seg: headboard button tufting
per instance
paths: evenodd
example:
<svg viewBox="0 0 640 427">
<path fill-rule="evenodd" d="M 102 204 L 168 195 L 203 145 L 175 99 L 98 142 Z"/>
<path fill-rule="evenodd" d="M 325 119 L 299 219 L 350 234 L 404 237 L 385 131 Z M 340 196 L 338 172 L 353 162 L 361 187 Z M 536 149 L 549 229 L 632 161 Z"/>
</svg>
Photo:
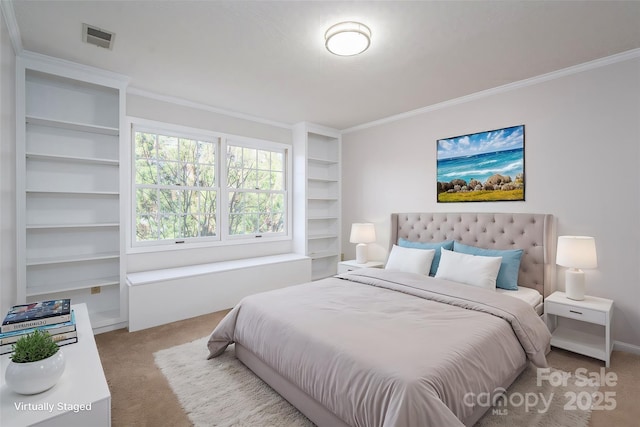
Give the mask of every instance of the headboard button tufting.
<svg viewBox="0 0 640 427">
<path fill-rule="evenodd" d="M 553 268 L 547 268 L 547 262 L 553 267 L 552 254 L 553 247 L 545 248 L 545 242 L 554 242 L 552 216 L 543 214 L 513 213 L 407 213 L 394 215 L 396 229 L 391 233 L 395 240 L 401 237 L 424 242 L 433 242 L 447 240 L 453 240 L 490 249 L 523 249 L 519 279 L 519 283 L 526 287 L 535 287 L 546 296 L 555 290 Z"/>
</svg>

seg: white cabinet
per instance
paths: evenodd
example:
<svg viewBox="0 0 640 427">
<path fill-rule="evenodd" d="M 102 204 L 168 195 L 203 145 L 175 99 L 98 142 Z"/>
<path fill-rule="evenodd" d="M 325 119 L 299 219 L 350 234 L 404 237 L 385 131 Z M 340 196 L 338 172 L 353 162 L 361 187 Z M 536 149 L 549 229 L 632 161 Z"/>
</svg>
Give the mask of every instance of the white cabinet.
<svg viewBox="0 0 640 427">
<path fill-rule="evenodd" d="M 17 269 L 18 303 L 58 298 L 71 298 L 73 304 L 86 303 L 93 328 L 103 328 L 126 321 L 126 292 L 122 291 L 125 268 L 121 258 L 124 252 L 123 239 L 120 159 L 123 154 L 120 130 L 124 122 L 124 99 L 127 81 L 125 77 L 26 52 L 17 61 L 17 165 Z"/>
<path fill-rule="evenodd" d="M 312 260 L 312 279 L 315 280 L 337 274 L 336 267 L 341 255 L 340 245 L 341 223 L 341 139 L 339 131 L 306 123 L 301 123 L 294 126 L 293 136 L 294 142 L 294 239 L 296 252 L 309 256 Z"/>
<path fill-rule="evenodd" d="M 0 411 L 3 426 L 74 427 L 107 427 L 111 425 L 111 395 L 103 370 L 85 304 L 71 305 L 76 315 L 78 342 L 63 346 L 60 351 L 64 353 L 66 365 L 62 376 L 53 388 L 45 392 L 33 395 L 18 395 L 8 389 L 5 383 L 4 373 L 9 363 L 9 354 L 0 356 L 0 395 Z M 46 406 L 46 410 L 28 409 Z M 22 409 L 15 404 L 23 404 Z"/>
</svg>

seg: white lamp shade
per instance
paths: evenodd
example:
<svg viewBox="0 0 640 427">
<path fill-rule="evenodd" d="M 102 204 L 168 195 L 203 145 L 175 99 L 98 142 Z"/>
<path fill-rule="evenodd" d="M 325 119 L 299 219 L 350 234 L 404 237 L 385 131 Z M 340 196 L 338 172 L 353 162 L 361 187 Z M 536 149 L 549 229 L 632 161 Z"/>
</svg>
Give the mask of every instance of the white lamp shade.
<svg viewBox="0 0 640 427">
<path fill-rule="evenodd" d="M 351 228 L 350 241 L 352 243 L 371 243 L 376 241 L 375 229 L 374 224 L 370 223 L 354 223 Z"/>
<path fill-rule="evenodd" d="M 586 269 L 597 268 L 597 255 L 594 237 L 582 236 L 559 236 L 558 239 L 556 263 L 561 266 L 579 269 L 585 268 Z"/>
</svg>

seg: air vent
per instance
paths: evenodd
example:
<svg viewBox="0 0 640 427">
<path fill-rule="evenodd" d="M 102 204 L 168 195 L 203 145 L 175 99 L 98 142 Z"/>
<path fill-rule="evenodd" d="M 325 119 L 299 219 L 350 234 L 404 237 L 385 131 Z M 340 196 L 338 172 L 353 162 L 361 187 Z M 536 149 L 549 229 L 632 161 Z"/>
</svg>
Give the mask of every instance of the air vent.
<svg viewBox="0 0 640 427">
<path fill-rule="evenodd" d="M 115 33 L 110 32 L 87 24 L 83 24 L 83 41 L 87 43 L 95 45 L 103 48 L 112 49 L 113 44 L 115 37 Z"/>
</svg>

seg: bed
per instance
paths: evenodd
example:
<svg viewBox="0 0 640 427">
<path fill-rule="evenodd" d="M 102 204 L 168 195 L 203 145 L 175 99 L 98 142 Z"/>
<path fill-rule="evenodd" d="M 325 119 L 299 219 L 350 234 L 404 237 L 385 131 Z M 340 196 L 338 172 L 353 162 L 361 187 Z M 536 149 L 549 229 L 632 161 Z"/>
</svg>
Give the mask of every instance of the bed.
<svg viewBox="0 0 640 427">
<path fill-rule="evenodd" d="M 208 342 L 210 357 L 216 357 L 234 342 L 236 355 L 241 361 L 318 426 L 472 426 L 489 408 L 470 397 L 485 393 L 494 394 L 508 387 L 530 362 L 546 367 L 545 355 L 549 350 L 550 335 L 539 315 L 540 303 L 451 281 L 390 269 L 361 269 L 327 279 L 250 296 L 242 300 L 216 327 Z M 435 242 L 454 240 L 467 245 L 491 249 L 523 249 L 517 285 L 537 291 L 542 298 L 553 292 L 553 270 L 554 224 L 552 215 L 516 213 L 409 213 L 391 215 L 391 244 L 397 244 L 402 239 L 412 242 Z"/>
</svg>

